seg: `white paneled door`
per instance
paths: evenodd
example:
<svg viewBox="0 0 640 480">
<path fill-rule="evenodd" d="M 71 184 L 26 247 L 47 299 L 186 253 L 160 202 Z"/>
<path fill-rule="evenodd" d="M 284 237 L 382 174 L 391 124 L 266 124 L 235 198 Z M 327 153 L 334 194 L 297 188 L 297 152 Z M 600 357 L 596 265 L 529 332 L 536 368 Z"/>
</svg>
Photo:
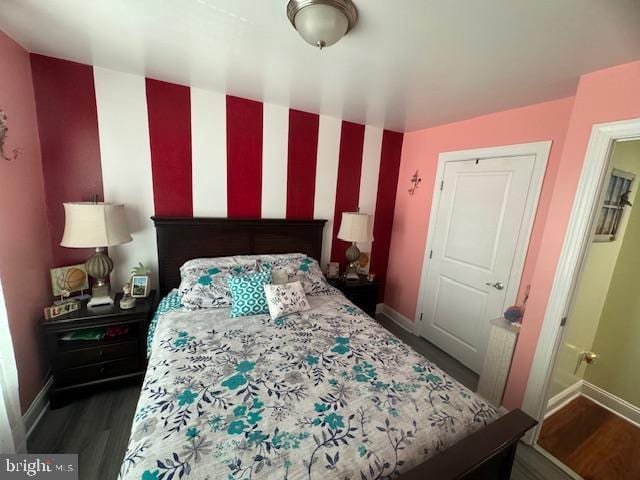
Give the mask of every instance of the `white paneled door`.
<svg viewBox="0 0 640 480">
<path fill-rule="evenodd" d="M 425 291 L 422 296 L 422 318 L 420 333 L 431 342 L 438 346 L 475 372 L 480 372 L 487 346 L 491 319 L 501 317 L 507 300 L 506 293 L 513 290 L 512 269 L 522 267 L 515 259 L 519 249 L 526 248 L 527 241 L 522 242 L 523 223 L 527 223 L 536 211 L 528 206 L 533 184 L 536 154 L 485 158 L 445 162 L 439 201 L 432 225 Z"/>
</svg>

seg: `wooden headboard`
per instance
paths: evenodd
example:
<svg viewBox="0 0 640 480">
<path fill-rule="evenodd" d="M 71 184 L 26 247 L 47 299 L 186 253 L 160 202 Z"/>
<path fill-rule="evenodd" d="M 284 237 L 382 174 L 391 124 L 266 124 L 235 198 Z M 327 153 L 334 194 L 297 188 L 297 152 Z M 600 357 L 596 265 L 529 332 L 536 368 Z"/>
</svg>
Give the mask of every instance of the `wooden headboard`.
<svg viewBox="0 0 640 480">
<path fill-rule="evenodd" d="M 180 282 L 179 267 L 189 259 L 238 255 L 288 253 L 299 252 L 321 261 L 323 230 L 326 220 L 247 219 L 172 217 L 154 217 L 153 218 L 156 229 L 157 239 L 159 288 L 161 296 L 165 296 L 172 289 L 178 287 Z"/>
</svg>

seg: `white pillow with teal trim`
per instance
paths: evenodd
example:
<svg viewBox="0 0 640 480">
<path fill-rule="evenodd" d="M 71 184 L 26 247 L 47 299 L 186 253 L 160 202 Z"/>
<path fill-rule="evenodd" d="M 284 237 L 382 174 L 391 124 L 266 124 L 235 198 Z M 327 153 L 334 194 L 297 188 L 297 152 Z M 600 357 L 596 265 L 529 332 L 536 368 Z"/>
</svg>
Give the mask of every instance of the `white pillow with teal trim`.
<svg viewBox="0 0 640 480">
<path fill-rule="evenodd" d="M 264 272 L 251 273 L 240 275 L 233 275 L 228 278 L 228 284 L 232 299 L 231 317 L 251 316 L 260 314 L 269 313 L 264 287 L 271 282 L 271 274 L 269 270 Z"/>
<path fill-rule="evenodd" d="M 294 313 L 309 310 L 310 306 L 306 298 L 304 289 L 300 281 L 296 281 L 288 283 L 276 285 L 273 284 L 264 286 L 266 298 L 270 315 L 273 320 Z"/>
</svg>

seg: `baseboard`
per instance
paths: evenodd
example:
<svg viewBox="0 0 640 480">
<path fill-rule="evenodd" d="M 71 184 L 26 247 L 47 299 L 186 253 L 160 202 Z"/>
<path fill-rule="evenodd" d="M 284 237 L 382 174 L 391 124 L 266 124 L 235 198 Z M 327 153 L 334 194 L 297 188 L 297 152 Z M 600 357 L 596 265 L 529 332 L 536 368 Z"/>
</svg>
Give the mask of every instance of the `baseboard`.
<svg viewBox="0 0 640 480">
<path fill-rule="evenodd" d="M 382 304 L 382 309 L 381 313 L 385 314 L 387 316 L 397 324 L 405 330 L 414 335 L 414 323 L 406 317 L 390 307 L 386 304 Z"/>
<path fill-rule="evenodd" d="M 49 392 L 52 386 L 53 379 L 50 375 L 41 390 L 34 399 L 29 407 L 23 416 L 23 420 L 27 438 L 29 437 L 49 407 Z"/>
<path fill-rule="evenodd" d="M 588 382 L 583 381 L 582 394 L 587 398 L 591 400 L 610 411 L 637 426 L 640 427 L 640 408 Z"/>
<path fill-rule="evenodd" d="M 583 380 L 580 380 L 549 399 L 546 412 L 545 413 L 545 419 L 552 415 L 576 398 L 581 395 L 583 384 Z"/>
</svg>

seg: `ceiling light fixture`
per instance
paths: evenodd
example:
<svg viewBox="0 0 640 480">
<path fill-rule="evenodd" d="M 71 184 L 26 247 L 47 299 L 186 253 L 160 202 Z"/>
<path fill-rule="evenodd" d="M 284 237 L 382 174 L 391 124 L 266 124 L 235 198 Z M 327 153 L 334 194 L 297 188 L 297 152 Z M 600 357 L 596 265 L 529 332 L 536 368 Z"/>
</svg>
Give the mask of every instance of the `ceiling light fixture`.
<svg viewBox="0 0 640 480">
<path fill-rule="evenodd" d="M 287 15 L 291 23 L 305 41 L 310 44 L 321 49 L 332 45 L 337 42 L 352 29 L 356 22 L 358 17 L 357 9 L 351 0 L 290 0 L 287 6 Z"/>
</svg>

